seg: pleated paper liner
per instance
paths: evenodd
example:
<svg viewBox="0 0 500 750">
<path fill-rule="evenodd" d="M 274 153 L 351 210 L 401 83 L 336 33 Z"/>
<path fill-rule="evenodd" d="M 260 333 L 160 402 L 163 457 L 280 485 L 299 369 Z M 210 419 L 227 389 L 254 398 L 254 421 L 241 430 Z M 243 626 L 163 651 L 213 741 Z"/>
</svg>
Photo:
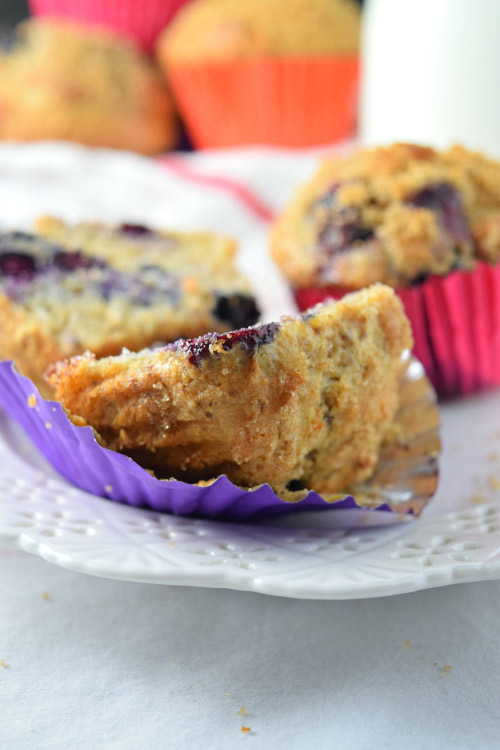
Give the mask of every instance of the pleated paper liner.
<svg viewBox="0 0 500 750">
<path fill-rule="evenodd" d="M 158 36 L 168 24 L 179 9 L 188 0 L 29 0 L 29 5 L 33 15 L 70 21 L 78 25 L 107 27 L 119 34 L 134 38 L 139 45 L 145 52 L 152 53 Z"/>
<path fill-rule="evenodd" d="M 442 397 L 451 397 L 476 391 L 481 389 L 500 385 L 500 265 L 494 266 L 481 261 L 473 271 L 456 271 L 444 277 L 434 276 L 417 285 L 396 290 L 403 303 L 412 326 L 415 343 L 413 353 L 422 363 L 438 394 Z M 348 290 L 337 287 L 313 287 L 293 290 L 299 309 L 304 310 L 320 301 L 330 298 L 340 299 Z"/>
<path fill-rule="evenodd" d="M 347 55 L 326 57 L 268 58 L 208 64 L 171 64 L 166 67 L 166 74 L 192 141 L 197 148 L 223 147 L 257 143 L 289 147 L 307 147 L 329 143 L 352 136 L 355 128 L 359 64 L 358 56 Z"/>
<path fill-rule="evenodd" d="M 119 502 L 180 515 L 235 521 L 268 519 L 288 512 L 302 511 L 360 509 L 371 511 L 418 515 L 436 491 L 440 445 L 438 433 L 439 421 L 435 395 L 419 363 L 406 353 L 405 372 L 401 382 L 401 401 L 394 429 L 382 449 L 379 463 L 371 480 L 350 490 L 348 494 L 322 498 L 317 492 L 297 492 L 297 502 L 284 502 L 265 484 L 249 490 L 236 486 L 225 476 L 221 476 L 206 486 L 193 485 L 177 480 L 159 480 L 127 456 L 103 447 L 97 442 L 93 430 L 87 426 L 77 426 L 70 421 L 60 403 L 42 399 L 32 381 L 17 372 L 11 362 L 0 363 L 0 404 L 13 419 L 17 420 L 40 451 L 59 473 L 75 485 L 90 493 Z"/>
</svg>

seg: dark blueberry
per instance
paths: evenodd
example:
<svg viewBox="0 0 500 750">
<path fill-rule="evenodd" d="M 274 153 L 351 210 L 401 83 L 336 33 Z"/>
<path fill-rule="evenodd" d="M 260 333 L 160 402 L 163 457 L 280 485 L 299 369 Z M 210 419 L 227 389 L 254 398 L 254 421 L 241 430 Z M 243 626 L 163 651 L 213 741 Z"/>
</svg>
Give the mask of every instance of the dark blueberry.
<svg viewBox="0 0 500 750">
<path fill-rule="evenodd" d="M 29 233 L 18 231 L 13 231 L 4 235 L 5 239 L 17 242 L 21 241 L 29 243 L 36 242 L 39 238 L 35 237 L 35 235 Z"/>
<path fill-rule="evenodd" d="M 336 203 L 336 194 L 339 187 L 341 183 L 335 183 L 329 187 L 315 203 L 315 207 L 328 208 L 333 207 Z"/>
<path fill-rule="evenodd" d="M 365 226 L 361 222 L 357 209 L 347 208 L 339 210 L 335 213 L 330 215 L 320 231 L 318 237 L 320 250 L 327 255 L 332 255 L 337 253 L 351 250 L 353 246 L 356 242 L 363 242 L 373 238 L 374 234 L 373 230 Z"/>
<path fill-rule="evenodd" d="M 165 269 L 162 269 L 161 267 L 151 264 L 147 265 L 144 265 L 139 268 L 140 273 L 141 272 L 153 272 L 157 274 L 164 274 L 166 273 Z"/>
<path fill-rule="evenodd" d="M 95 258 L 90 257 L 84 254 L 80 251 L 70 252 L 62 250 L 55 253 L 53 257 L 53 265 L 60 270 L 70 272 L 78 269 L 98 266 L 103 267 L 104 263 Z"/>
<path fill-rule="evenodd" d="M 155 232 L 149 228 L 145 226 L 140 224 L 124 223 L 119 226 L 118 231 L 123 234 L 134 237 L 149 235 L 155 234 Z"/>
<path fill-rule="evenodd" d="M 305 486 L 301 479 L 294 479 L 290 481 L 289 481 L 286 487 L 287 490 L 293 492 L 300 491 L 305 489 Z"/>
<path fill-rule="evenodd" d="M 37 274 L 38 270 L 37 262 L 33 256 L 27 253 L 5 252 L 0 255 L 0 271 L 1 275 L 14 278 L 24 278 L 28 279 L 32 278 Z"/>
<path fill-rule="evenodd" d="M 45 257 L 48 257 L 61 247 L 54 244 L 38 236 L 26 232 L 13 231 L 0 234 L 0 252 L 7 252 L 32 254 L 32 251 Z"/>
<path fill-rule="evenodd" d="M 372 239 L 374 235 L 373 230 L 362 223 L 361 214 L 358 208 L 342 206 L 337 200 L 336 195 L 341 182 L 331 186 L 313 206 L 313 210 L 319 208 L 323 209 L 325 214 L 322 224 L 318 233 L 318 251 L 325 256 L 330 256 L 340 252 L 350 251 L 355 243 L 362 242 Z"/>
<path fill-rule="evenodd" d="M 114 278 L 107 278 L 100 281 L 98 288 L 99 293 L 103 300 L 108 301 L 111 297 L 113 293 L 116 293 L 116 286 Z"/>
<path fill-rule="evenodd" d="M 429 185 L 407 199 L 407 203 L 416 207 L 429 209 L 437 213 L 443 226 L 449 233 L 456 243 L 471 243 L 471 235 L 460 194 L 452 185 L 443 182 Z"/>
<path fill-rule="evenodd" d="M 239 294 L 227 295 L 219 294 L 213 311 L 213 315 L 220 320 L 228 323 L 231 327 L 236 329 L 250 326 L 257 322 L 260 316 L 260 312 L 255 302 L 254 298 L 248 295 Z"/>
<path fill-rule="evenodd" d="M 235 345 L 240 344 L 245 351 L 252 355 L 257 348 L 273 341 L 280 327 L 280 323 L 270 323 L 255 327 L 247 328 L 222 334 L 212 333 L 198 338 L 186 340 L 181 339 L 166 346 L 165 349 L 171 351 L 183 351 L 188 354 L 189 362 L 196 366 L 204 359 L 210 355 L 210 346 L 221 341 L 224 351 L 231 351 Z"/>
</svg>

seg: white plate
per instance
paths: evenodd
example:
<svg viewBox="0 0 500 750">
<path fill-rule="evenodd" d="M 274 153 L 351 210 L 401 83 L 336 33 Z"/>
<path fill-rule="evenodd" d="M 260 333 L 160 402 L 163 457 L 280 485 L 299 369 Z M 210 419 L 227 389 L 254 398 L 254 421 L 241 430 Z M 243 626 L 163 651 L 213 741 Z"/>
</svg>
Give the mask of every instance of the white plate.
<svg viewBox="0 0 500 750">
<path fill-rule="evenodd" d="M 0 413 L 0 542 L 16 545 L 51 562 L 89 574 L 126 580 L 230 588 L 300 598 L 354 598 L 393 594 L 458 582 L 500 577 L 500 392 L 495 392 L 447 405 L 442 410 L 443 434 L 442 478 L 439 493 L 418 521 L 411 520 L 388 527 L 345 531 L 333 526 L 345 521 L 340 512 L 303 515 L 266 525 L 248 526 L 183 519 L 118 505 L 87 494 L 67 484 L 47 466 L 15 425 Z M 158 203 L 162 203 L 167 223 L 174 224 L 173 213 L 180 218 L 176 226 L 199 226 L 210 204 L 210 226 L 239 234 L 244 238 L 243 264 L 253 263 L 262 299 L 271 301 L 265 317 L 287 311 L 287 291 L 263 254 L 266 230 L 224 195 L 180 184 L 169 174 L 136 156 L 53 145 L 0 147 L 0 186 L 7 199 L 0 207 L 0 221 L 5 225 L 29 226 L 31 218 L 48 210 L 73 219 L 92 216 L 111 220 L 130 219 L 161 224 Z M 260 157 L 267 190 L 273 179 L 273 156 L 253 154 L 252 167 Z M 305 168 L 300 156 L 296 158 L 297 175 Z"/>
<path fill-rule="evenodd" d="M 31 446 L 18 427 L 5 416 L 0 419 L 0 541 L 17 546 L 63 567 L 94 575 L 134 581 L 230 588 L 298 598 L 332 599 L 369 597 L 399 593 L 458 582 L 500 577 L 500 504 L 486 501 L 497 494 L 495 468 L 500 469 L 495 451 L 500 451 L 500 438 L 491 415 L 500 411 L 500 394 L 470 399 L 464 404 L 444 408 L 444 432 L 449 451 L 442 490 L 420 519 L 383 527 L 347 531 L 335 527 L 343 511 L 296 516 L 270 525 L 249 526 L 185 519 L 123 506 L 83 493 L 56 476 Z M 454 512 L 444 512 L 454 505 Z"/>
</svg>

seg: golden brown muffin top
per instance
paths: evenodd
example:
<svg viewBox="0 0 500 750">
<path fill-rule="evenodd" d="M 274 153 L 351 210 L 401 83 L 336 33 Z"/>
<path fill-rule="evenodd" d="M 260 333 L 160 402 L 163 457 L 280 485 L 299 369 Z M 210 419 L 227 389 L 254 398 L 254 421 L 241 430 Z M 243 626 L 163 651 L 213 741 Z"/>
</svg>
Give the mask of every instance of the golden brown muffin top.
<svg viewBox="0 0 500 750">
<path fill-rule="evenodd" d="M 172 145 L 174 134 L 173 106 L 161 76 L 152 63 L 127 39 L 114 36 L 104 29 L 83 29 L 67 22 L 31 19 L 18 26 L 18 42 L 10 52 L 0 56 L 0 137 L 27 140 L 47 137 L 80 140 L 91 145 L 107 145 L 154 153 Z"/>
<path fill-rule="evenodd" d="M 359 42 L 360 12 L 355 0 L 196 0 L 184 7 L 160 39 L 158 47 L 160 58 L 167 62 L 225 61 L 263 56 L 315 55 L 356 53 Z"/>
<path fill-rule="evenodd" d="M 457 268 L 472 268 L 479 258 L 495 263 L 500 259 L 500 164 L 479 153 L 473 153 L 458 145 L 444 152 L 413 144 L 393 144 L 392 146 L 360 150 L 348 156 L 327 159 L 312 180 L 300 189 L 273 229 L 272 238 L 273 255 L 294 284 L 301 286 L 312 284 L 333 284 L 357 289 L 379 280 L 394 286 L 405 286 L 431 274 L 443 275 Z"/>
</svg>

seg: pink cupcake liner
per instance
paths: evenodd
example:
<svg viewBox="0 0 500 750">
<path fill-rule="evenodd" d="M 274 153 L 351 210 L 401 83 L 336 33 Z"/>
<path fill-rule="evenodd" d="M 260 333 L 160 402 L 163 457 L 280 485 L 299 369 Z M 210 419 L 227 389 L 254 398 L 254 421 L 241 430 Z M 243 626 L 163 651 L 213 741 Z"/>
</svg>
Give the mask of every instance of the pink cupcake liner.
<svg viewBox="0 0 500 750">
<path fill-rule="evenodd" d="M 149 53 L 153 52 L 157 38 L 180 8 L 189 0 L 120 0 L 29 0 L 29 4 L 32 14 L 72 21 L 77 24 L 103 26 L 111 29 L 117 32 L 134 38 L 142 49 Z"/>
<path fill-rule="evenodd" d="M 406 313 L 412 325 L 415 342 L 414 355 L 420 360 L 440 397 L 450 397 L 500 385 L 500 265 L 494 266 L 481 261 L 473 271 L 455 271 L 445 277 L 433 276 L 418 285 L 396 290 L 404 305 Z M 303 310 L 330 297 L 339 299 L 350 290 L 332 286 L 324 287 L 296 288 L 294 292 L 298 307 Z"/>
<path fill-rule="evenodd" d="M 126 455 L 101 447 L 91 428 L 73 425 L 60 403 L 42 398 L 31 380 L 19 374 L 10 362 L 1 362 L 0 367 L 0 404 L 11 417 L 18 421 L 39 450 L 58 472 L 76 486 L 95 495 L 122 503 L 180 515 L 235 521 L 258 520 L 298 511 L 362 509 L 364 514 L 380 511 L 418 515 L 435 491 L 438 475 L 436 440 L 439 447 L 434 418 L 435 400 L 432 391 L 424 385 L 424 397 L 419 393 L 417 408 L 430 410 L 431 426 L 427 424 L 418 435 L 411 435 L 417 450 L 402 458 L 399 450 L 385 449 L 373 478 L 353 492 L 329 502 L 312 490 L 299 502 L 285 502 L 266 484 L 252 490 L 246 490 L 233 484 L 226 476 L 221 476 L 208 486 L 198 486 L 175 480 L 158 480 Z M 423 377 L 423 369 L 413 360 L 402 385 L 402 409 L 407 410 L 411 403 L 405 402 L 404 393 L 415 399 L 412 384 Z M 381 476 L 391 477 L 384 486 Z"/>
</svg>

